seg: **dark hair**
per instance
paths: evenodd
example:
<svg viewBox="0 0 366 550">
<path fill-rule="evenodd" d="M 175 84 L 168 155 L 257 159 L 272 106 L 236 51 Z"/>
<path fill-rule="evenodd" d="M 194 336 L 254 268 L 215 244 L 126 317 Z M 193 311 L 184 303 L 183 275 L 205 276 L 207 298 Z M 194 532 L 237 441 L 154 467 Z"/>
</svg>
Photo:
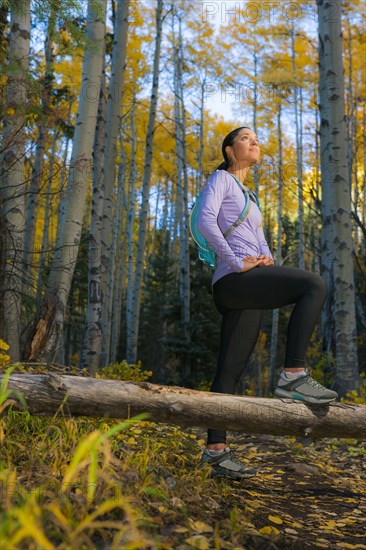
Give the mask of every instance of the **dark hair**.
<svg viewBox="0 0 366 550">
<path fill-rule="evenodd" d="M 251 128 L 244 126 L 243 127 L 239 127 L 231 131 L 224 139 L 222 143 L 222 152 L 224 159 L 224 160 L 215 170 L 215 171 L 220 170 L 227 170 L 227 169 L 230 165 L 230 160 L 225 150 L 227 146 L 232 146 L 234 142 L 235 137 L 238 135 L 241 130 L 246 128 L 249 129 Z"/>
</svg>

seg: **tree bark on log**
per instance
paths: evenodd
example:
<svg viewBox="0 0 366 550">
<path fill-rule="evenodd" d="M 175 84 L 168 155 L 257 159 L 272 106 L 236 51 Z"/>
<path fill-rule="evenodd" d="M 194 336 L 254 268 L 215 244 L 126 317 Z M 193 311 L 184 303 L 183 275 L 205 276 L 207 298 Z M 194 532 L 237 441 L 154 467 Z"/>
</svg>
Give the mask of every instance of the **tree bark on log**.
<svg viewBox="0 0 366 550">
<path fill-rule="evenodd" d="M 18 409 L 23 408 L 15 393 L 23 394 L 29 413 L 35 415 L 52 415 L 60 409 L 62 415 L 104 417 L 127 419 L 143 412 L 149 412 L 148 421 L 159 422 L 184 426 L 208 427 L 252 434 L 291 435 L 316 438 L 327 437 L 366 439 L 366 406 L 334 402 L 328 405 L 307 404 L 291 399 L 244 397 L 235 395 L 201 391 L 175 386 L 166 386 L 143 382 L 136 383 L 106 379 L 49 373 L 44 375 L 22 374 L 12 374 L 9 379 L 8 389 L 13 390 L 7 401 Z M 1 408 L 6 408 L 6 401 Z"/>
</svg>

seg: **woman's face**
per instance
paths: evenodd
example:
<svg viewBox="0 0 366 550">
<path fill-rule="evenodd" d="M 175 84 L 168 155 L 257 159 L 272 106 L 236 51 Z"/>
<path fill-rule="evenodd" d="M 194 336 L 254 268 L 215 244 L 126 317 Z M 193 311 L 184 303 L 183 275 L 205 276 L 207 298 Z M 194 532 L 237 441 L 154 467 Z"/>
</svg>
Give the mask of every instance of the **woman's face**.
<svg viewBox="0 0 366 550">
<path fill-rule="evenodd" d="M 235 138 L 232 146 L 227 146 L 226 151 L 233 165 L 237 168 L 253 165 L 259 161 L 260 153 L 258 138 L 254 132 L 244 127 Z"/>
</svg>

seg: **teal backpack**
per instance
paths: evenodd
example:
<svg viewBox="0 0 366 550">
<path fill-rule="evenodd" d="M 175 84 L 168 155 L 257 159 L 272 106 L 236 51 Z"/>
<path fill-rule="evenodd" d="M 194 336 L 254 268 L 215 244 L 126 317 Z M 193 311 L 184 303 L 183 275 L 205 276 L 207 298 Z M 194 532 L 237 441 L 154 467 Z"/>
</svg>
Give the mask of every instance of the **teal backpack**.
<svg viewBox="0 0 366 550">
<path fill-rule="evenodd" d="M 202 190 L 198 196 L 196 201 L 192 208 L 189 223 L 191 236 L 198 246 L 198 253 L 199 259 L 208 264 L 211 269 L 215 269 L 216 265 L 216 253 L 208 244 L 206 240 L 197 228 L 197 218 L 200 208 L 200 203 L 202 196 Z M 238 218 L 231 227 L 229 227 L 223 235 L 225 238 L 233 232 L 235 228 L 239 226 L 246 218 L 249 214 L 252 200 L 250 199 L 250 195 L 252 196 L 260 211 L 259 201 L 256 194 L 250 189 L 246 187 L 232 174 L 231 174 L 243 192 L 245 200 L 244 209 Z"/>
</svg>

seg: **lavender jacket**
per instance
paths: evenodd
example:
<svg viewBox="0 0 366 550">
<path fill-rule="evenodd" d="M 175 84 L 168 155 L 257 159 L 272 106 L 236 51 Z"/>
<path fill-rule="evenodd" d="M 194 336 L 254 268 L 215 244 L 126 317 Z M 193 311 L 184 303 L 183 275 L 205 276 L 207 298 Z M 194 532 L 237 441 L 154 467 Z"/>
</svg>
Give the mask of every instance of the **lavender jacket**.
<svg viewBox="0 0 366 550">
<path fill-rule="evenodd" d="M 262 216 L 257 204 L 252 201 L 249 216 L 226 238 L 222 235 L 239 217 L 244 208 L 245 202 L 244 194 L 233 177 L 226 170 L 219 170 L 213 173 L 203 188 L 199 212 L 197 218 L 197 228 L 217 254 L 217 263 L 212 279 L 212 285 L 223 276 L 235 272 L 240 272 L 243 266 L 243 259 L 248 256 L 264 254 L 273 259 L 262 228 Z"/>
</svg>

